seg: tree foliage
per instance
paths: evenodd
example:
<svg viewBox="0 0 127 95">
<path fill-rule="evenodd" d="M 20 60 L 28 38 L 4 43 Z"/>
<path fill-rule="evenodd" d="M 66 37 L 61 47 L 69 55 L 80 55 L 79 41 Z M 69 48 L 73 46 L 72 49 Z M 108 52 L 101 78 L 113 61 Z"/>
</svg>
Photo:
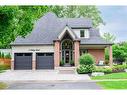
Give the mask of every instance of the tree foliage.
<svg viewBox="0 0 127 95">
<path fill-rule="evenodd" d="M 52 6 L 52 11 L 59 17 L 63 17 L 68 18 L 66 17 L 72 18 L 77 17 L 75 18 L 79 17 L 83 17 L 92 19 L 93 23 L 93 24 L 96 28 L 100 23 L 103 23 L 103 21 L 100 15 L 100 11 L 98 10 L 96 6 Z"/>
<path fill-rule="evenodd" d="M 34 22 L 42 16 L 47 12 L 51 11 L 55 13 L 58 17 L 79 17 L 83 16 L 84 17 L 91 18 L 93 20 L 93 24 L 95 27 L 99 25 L 101 23 L 103 23 L 102 19 L 101 19 L 99 10 L 94 6 L 1 6 L 0 9 L 0 48 L 9 48 L 10 43 L 15 40 L 16 37 L 19 36 L 25 37 L 28 33 L 30 33 L 33 27 Z"/>
<path fill-rule="evenodd" d="M 108 32 L 104 33 L 102 37 L 107 41 L 114 42 L 116 38 L 114 35 Z"/>
<path fill-rule="evenodd" d="M 119 63 L 125 62 L 127 58 L 127 42 L 123 42 L 118 44 L 113 45 L 113 57 L 116 62 Z"/>
</svg>

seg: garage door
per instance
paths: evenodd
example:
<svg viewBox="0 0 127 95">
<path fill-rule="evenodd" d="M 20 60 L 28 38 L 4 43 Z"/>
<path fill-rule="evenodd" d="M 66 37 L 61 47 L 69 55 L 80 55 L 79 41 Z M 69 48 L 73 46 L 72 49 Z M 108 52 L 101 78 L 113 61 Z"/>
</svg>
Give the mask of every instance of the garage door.
<svg viewBox="0 0 127 95">
<path fill-rule="evenodd" d="M 54 69 L 54 60 L 53 53 L 37 53 L 36 56 L 36 68 L 39 69 Z"/>
<path fill-rule="evenodd" d="M 32 53 L 15 53 L 14 67 L 15 70 L 27 70 L 32 69 Z"/>
</svg>

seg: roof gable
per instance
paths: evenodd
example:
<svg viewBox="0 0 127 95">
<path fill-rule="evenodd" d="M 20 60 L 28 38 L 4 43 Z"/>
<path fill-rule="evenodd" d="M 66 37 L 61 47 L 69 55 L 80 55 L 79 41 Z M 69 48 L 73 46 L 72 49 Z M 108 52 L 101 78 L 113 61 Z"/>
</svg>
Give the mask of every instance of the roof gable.
<svg viewBox="0 0 127 95">
<path fill-rule="evenodd" d="M 59 38 L 61 40 L 66 33 L 66 32 L 70 35 L 73 40 L 76 38 L 73 31 L 66 25 L 66 26 L 58 36 L 58 40 Z"/>
</svg>

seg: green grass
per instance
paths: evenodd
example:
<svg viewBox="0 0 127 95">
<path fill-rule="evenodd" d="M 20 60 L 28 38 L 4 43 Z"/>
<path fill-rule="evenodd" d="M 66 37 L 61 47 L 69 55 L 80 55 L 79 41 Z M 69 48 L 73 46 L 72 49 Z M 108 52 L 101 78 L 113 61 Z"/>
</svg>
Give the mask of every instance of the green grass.
<svg viewBox="0 0 127 95">
<path fill-rule="evenodd" d="M 7 88 L 7 84 L 6 84 L 2 82 L 0 82 L 0 89 L 4 89 Z"/>
<path fill-rule="evenodd" d="M 99 84 L 102 88 L 107 89 L 127 89 L 127 81 L 100 81 L 102 82 L 97 82 L 97 84 Z"/>
<path fill-rule="evenodd" d="M 6 72 L 4 70 L 0 70 L 0 73 Z"/>
<path fill-rule="evenodd" d="M 117 73 L 107 74 L 103 76 L 99 76 L 91 77 L 91 79 L 96 80 L 109 79 L 127 79 L 127 73 L 123 72 L 125 73 Z"/>
</svg>

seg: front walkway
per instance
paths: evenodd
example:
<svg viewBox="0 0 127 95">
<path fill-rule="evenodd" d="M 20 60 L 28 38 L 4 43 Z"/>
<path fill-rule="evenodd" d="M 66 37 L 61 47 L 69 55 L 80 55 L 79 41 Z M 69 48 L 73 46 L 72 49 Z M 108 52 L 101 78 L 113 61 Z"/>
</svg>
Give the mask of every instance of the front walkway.
<svg viewBox="0 0 127 95">
<path fill-rule="evenodd" d="M 0 73 L 0 81 L 92 81 L 88 75 L 86 74 L 81 75 L 77 74 L 60 74 L 59 75 L 58 70 L 38 70 L 34 71 L 30 70 L 15 70 L 13 71 L 9 70 L 3 73 Z"/>
</svg>

